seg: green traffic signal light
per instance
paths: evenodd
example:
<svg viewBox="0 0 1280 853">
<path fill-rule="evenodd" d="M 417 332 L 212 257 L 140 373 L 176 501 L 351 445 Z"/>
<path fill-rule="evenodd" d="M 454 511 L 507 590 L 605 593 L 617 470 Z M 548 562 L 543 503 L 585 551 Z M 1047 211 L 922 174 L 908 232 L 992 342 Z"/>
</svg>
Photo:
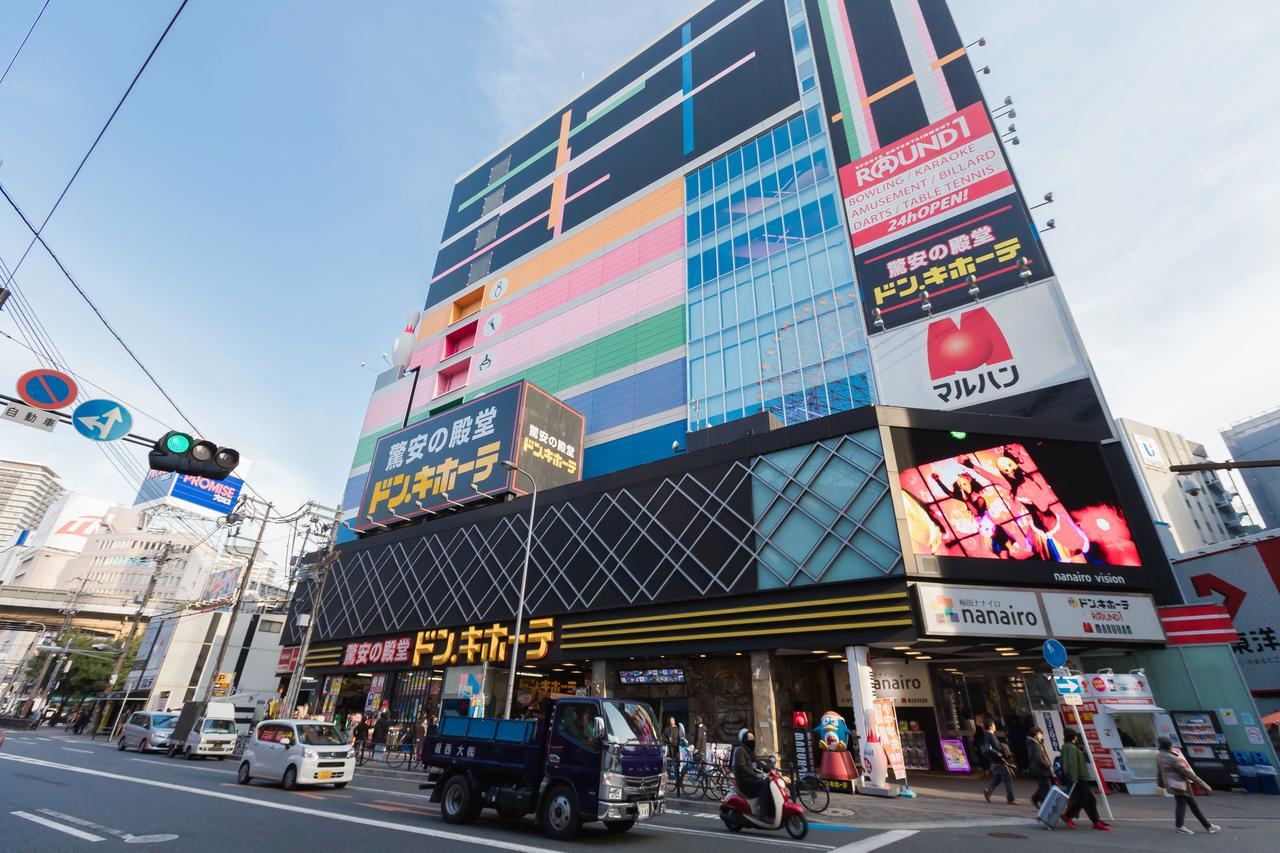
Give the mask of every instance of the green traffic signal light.
<svg viewBox="0 0 1280 853">
<path fill-rule="evenodd" d="M 177 454 L 184 454 L 190 449 L 192 442 L 190 437 L 181 433 L 174 433 L 168 437 L 165 443 L 166 448 L 169 452 Z"/>
</svg>

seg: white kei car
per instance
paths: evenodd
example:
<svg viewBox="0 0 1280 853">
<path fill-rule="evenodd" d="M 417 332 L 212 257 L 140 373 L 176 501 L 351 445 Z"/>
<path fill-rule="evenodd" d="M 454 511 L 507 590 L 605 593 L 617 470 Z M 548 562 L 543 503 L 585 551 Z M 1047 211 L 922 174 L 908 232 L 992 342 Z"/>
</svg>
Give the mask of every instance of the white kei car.
<svg viewBox="0 0 1280 853">
<path fill-rule="evenodd" d="M 338 729 L 329 722 L 300 720 L 266 720 L 257 725 L 245 747 L 236 780 L 241 784 L 248 784 L 255 778 L 277 781 L 288 791 L 299 785 L 331 784 L 338 789 L 344 788 L 353 777 L 355 765 L 354 751 Z"/>
</svg>

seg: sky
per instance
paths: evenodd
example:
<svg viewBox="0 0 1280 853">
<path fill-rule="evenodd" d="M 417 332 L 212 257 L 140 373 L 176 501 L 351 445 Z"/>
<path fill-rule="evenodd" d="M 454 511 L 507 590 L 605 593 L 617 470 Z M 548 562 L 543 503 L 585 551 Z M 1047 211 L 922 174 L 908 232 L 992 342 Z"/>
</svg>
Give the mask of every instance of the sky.
<svg viewBox="0 0 1280 853">
<path fill-rule="evenodd" d="M 191 0 L 44 233 L 79 283 L 208 439 L 241 450 L 254 488 L 285 509 L 312 498 L 332 506 L 341 494 L 374 378 L 409 309 L 422 308 L 453 180 L 680 20 L 698 4 L 671 0 L 482 0 L 474 3 Z M 1272 2 L 1068 3 L 1025 0 L 951 0 L 962 37 L 989 41 L 973 53 L 989 101 L 1013 96 L 1020 145 L 1009 149 L 1016 175 L 1029 198 L 1052 190 L 1056 201 L 1036 213 L 1058 224 L 1044 238 L 1113 413 L 1182 432 L 1224 458 L 1218 428 L 1280 404 L 1280 371 L 1274 367 L 1272 331 L 1280 304 L 1267 247 L 1280 232 L 1280 177 L 1271 150 L 1280 133 L 1280 92 L 1270 58 L 1280 7 Z M 0 182 L 32 219 L 42 220 L 180 0 L 93 3 L 53 0 L 0 87 Z M 183 424 L 37 246 L 15 279 L 72 369 L 134 410 L 136 432 L 153 437 Z M 138 485 L 65 424 L 51 434 L 0 423 L 0 456 L 50 463 L 71 489 L 130 503 Z M 45 0 L 8 0 L 0 6 L 0 63 L 7 63 Z M 12 267 L 30 239 L 16 214 L 0 203 L 0 257 Z M 39 363 L 30 352 L 0 337 L 0 385 Z M 0 331 L 22 340 L 10 308 L 0 312 Z M 145 450 L 127 447 L 134 469 L 145 468 Z"/>
</svg>

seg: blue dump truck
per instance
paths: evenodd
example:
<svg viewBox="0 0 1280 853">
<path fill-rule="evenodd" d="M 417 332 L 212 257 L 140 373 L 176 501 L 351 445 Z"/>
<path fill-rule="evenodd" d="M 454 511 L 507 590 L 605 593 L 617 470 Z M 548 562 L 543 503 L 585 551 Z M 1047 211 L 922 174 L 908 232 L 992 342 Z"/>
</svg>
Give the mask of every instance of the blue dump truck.
<svg viewBox="0 0 1280 853">
<path fill-rule="evenodd" d="M 444 821 L 459 824 L 473 821 L 483 808 L 492 808 L 504 819 L 533 814 L 547 835 L 560 841 L 574 837 L 583 822 L 602 821 L 610 832 L 626 832 L 638 821 L 654 817 L 664 810 L 665 755 L 651 710 L 642 702 L 581 697 L 542 700 L 537 718 L 517 720 L 459 716 L 443 717 L 436 731 L 423 739 L 424 764 L 437 769 L 431 800 L 440 803 Z"/>
</svg>

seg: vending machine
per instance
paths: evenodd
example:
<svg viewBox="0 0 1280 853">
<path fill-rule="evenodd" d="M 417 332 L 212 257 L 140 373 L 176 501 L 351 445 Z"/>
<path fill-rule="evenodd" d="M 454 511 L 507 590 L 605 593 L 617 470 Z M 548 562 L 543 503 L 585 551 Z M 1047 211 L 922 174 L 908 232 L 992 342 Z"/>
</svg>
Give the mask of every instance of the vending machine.
<svg viewBox="0 0 1280 853">
<path fill-rule="evenodd" d="M 1240 786 L 1238 769 L 1232 754 L 1227 745 L 1227 740 L 1215 713 L 1207 710 L 1173 711 L 1172 716 L 1184 756 L 1198 775 L 1213 788 L 1225 790 Z"/>
</svg>

